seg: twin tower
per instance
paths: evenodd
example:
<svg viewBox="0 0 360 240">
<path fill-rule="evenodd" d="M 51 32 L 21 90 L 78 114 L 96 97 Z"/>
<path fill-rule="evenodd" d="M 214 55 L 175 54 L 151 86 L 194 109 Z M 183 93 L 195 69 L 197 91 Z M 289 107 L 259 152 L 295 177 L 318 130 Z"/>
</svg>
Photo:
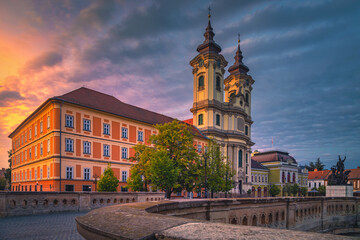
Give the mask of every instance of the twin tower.
<svg viewBox="0 0 360 240">
<path fill-rule="evenodd" d="M 243 56 L 240 47 L 240 40 L 238 40 L 238 45 L 235 57 L 235 62 L 228 70 L 230 75 L 224 79 L 225 68 L 228 63 L 220 53 L 222 48 L 214 41 L 214 34 L 209 15 L 208 25 L 204 34 L 205 41 L 197 47 L 198 55 L 189 62 L 193 69 L 193 106 L 190 111 L 193 113 L 193 124 L 201 130 L 203 134 L 218 141 L 223 148 L 223 152 L 226 158 L 226 161 L 230 161 L 236 173 L 233 180 L 236 184 L 233 193 L 244 193 L 251 188 L 251 146 L 255 144 L 251 140 L 251 126 L 253 122 L 251 119 L 251 96 L 252 86 L 255 82 L 248 73 L 249 68 L 242 63 Z"/>
</svg>

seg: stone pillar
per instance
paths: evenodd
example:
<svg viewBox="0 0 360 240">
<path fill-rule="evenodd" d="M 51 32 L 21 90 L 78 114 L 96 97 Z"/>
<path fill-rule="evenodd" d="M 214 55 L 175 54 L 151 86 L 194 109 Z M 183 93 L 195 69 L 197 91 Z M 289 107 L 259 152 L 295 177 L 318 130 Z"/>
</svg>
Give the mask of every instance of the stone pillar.
<svg viewBox="0 0 360 240">
<path fill-rule="evenodd" d="M 92 193 L 79 193 L 79 200 L 78 198 L 79 204 L 79 211 L 84 211 L 91 210 L 90 203 L 91 205 L 91 201 L 90 194 Z"/>
</svg>

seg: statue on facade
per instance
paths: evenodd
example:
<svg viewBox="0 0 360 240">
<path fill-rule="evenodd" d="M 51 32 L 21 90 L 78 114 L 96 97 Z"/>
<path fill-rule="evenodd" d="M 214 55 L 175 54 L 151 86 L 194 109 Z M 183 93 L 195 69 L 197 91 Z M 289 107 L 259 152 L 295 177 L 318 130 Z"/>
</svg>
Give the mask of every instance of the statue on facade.
<svg viewBox="0 0 360 240">
<path fill-rule="evenodd" d="M 347 185 L 349 173 L 350 173 L 350 170 L 345 171 L 344 163 L 346 159 L 346 155 L 345 158 L 342 160 L 341 158 L 339 154 L 339 159 L 336 165 L 336 166 L 331 167 L 332 174 L 328 177 L 328 185 Z"/>
</svg>

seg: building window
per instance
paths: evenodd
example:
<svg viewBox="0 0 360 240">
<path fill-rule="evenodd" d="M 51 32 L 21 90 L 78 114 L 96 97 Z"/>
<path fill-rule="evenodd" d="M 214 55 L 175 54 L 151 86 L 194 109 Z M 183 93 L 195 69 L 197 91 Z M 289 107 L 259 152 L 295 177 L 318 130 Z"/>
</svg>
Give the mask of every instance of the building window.
<svg viewBox="0 0 360 240">
<path fill-rule="evenodd" d="M 243 154 L 241 153 L 243 153 L 242 150 L 239 150 L 238 155 L 238 167 L 242 167 L 241 168 L 243 167 L 242 160 L 243 160 L 242 157 Z"/>
<path fill-rule="evenodd" d="M 309 182 L 309 189 L 311 186 L 311 182 Z"/>
<path fill-rule="evenodd" d="M 70 115 L 66 115 L 66 119 L 65 126 L 71 128 L 73 128 L 74 125 L 73 124 L 74 117 Z"/>
<path fill-rule="evenodd" d="M 73 192 L 74 190 L 74 185 L 65 185 L 65 191 L 70 192 L 68 191 Z"/>
<path fill-rule="evenodd" d="M 198 149 L 197 149 L 199 153 L 202 152 L 202 148 L 201 144 L 198 144 L 197 148 L 198 146 Z"/>
<path fill-rule="evenodd" d="M 83 130 L 86 131 L 90 131 L 91 129 L 90 124 L 90 120 L 88 119 L 83 119 Z"/>
<path fill-rule="evenodd" d="M 36 181 L 37 179 L 37 169 L 35 169 L 34 177 Z"/>
<path fill-rule="evenodd" d="M 50 167 L 48 165 L 47 170 L 47 179 L 51 178 L 50 177 Z"/>
<path fill-rule="evenodd" d="M 216 125 L 219 126 L 220 126 L 220 115 L 218 114 L 216 114 Z"/>
<path fill-rule="evenodd" d="M 47 151 L 49 154 L 50 150 L 50 139 L 48 139 L 47 142 Z"/>
<path fill-rule="evenodd" d="M 288 172 L 287 178 L 287 182 L 291 182 L 290 172 L 289 174 Z"/>
<path fill-rule="evenodd" d="M 123 127 L 122 130 L 122 138 L 128 138 L 128 129 Z"/>
<path fill-rule="evenodd" d="M 31 148 L 29 150 L 29 160 L 33 159 L 32 158 L 32 155 Z"/>
<path fill-rule="evenodd" d="M 295 183 L 296 181 L 296 176 L 294 172 L 293 174 L 293 178 L 292 182 Z"/>
<path fill-rule="evenodd" d="M 282 172 L 282 182 L 285 183 L 285 172 Z"/>
<path fill-rule="evenodd" d="M 217 76 L 216 79 L 216 90 L 221 91 L 221 80 L 219 76 Z"/>
<path fill-rule="evenodd" d="M 90 193 L 91 189 L 91 185 L 83 185 L 82 187 L 82 191 L 89 191 Z"/>
<path fill-rule="evenodd" d="M 44 155 L 43 154 L 43 143 L 40 143 L 40 156 Z"/>
<path fill-rule="evenodd" d="M 248 136 L 249 132 L 248 133 L 249 128 L 246 124 L 245 129 L 245 135 Z"/>
<path fill-rule="evenodd" d="M 266 175 L 265 178 L 265 182 L 268 182 L 268 179 Z"/>
<path fill-rule="evenodd" d="M 248 163 L 248 154 L 246 152 L 245 156 L 246 158 L 246 163 Z"/>
<path fill-rule="evenodd" d="M 47 119 L 47 127 L 49 130 L 50 126 L 50 116 L 48 116 Z"/>
<path fill-rule="evenodd" d="M 257 182 L 257 176 L 255 174 L 255 182 Z"/>
<path fill-rule="evenodd" d="M 203 125 L 203 114 L 200 114 L 198 117 L 198 125 Z"/>
<path fill-rule="evenodd" d="M 43 122 L 41 120 L 40 125 L 40 133 L 43 133 Z"/>
<path fill-rule="evenodd" d="M 319 188 L 321 186 L 321 182 L 319 182 Z"/>
<path fill-rule="evenodd" d="M 29 129 L 29 140 L 31 140 L 31 133 L 32 133 L 31 129 Z"/>
<path fill-rule="evenodd" d="M 109 149 L 109 145 L 104 144 L 103 147 L 104 156 L 109 157 L 110 156 Z"/>
<path fill-rule="evenodd" d="M 254 182 L 254 176 L 252 174 L 251 179 L 251 181 Z"/>
<path fill-rule="evenodd" d="M 262 176 L 262 182 L 264 182 L 264 176 Z"/>
<path fill-rule="evenodd" d="M 25 132 L 25 142 L 27 142 L 27 132 Z"/>
<path fill-rule="evenodd" d="M 122 171 L 122 182 L 126 182 L 127 180 L 127 171 Z"/>
<path fill-rule="evenodd" d="M 26 162 L 27 158 L 27 150 L 25 150 L 24 153 L 24 159 Z"/>
<path fill-rule="evenodd" d="M 66 179 L 73 179 L 73 167 L 66 167 Z"/>
<path fill-rule="evenodd" d="M 248 103 L 249 103 L 249 94 L 247 92 L 245 95 L 245 102 Z"/>
<path fill-rule="evenodd" d="M 43 169 L 41 167 L 40 172 L 40 179 L 43 179 Z"/>
<path fill-rule="evenodd" d="M 200 76 L 198 80 L 198 89 L 200 90 L 204 90 L 204 77 L 202 76 Z"/>
<path fill-rule="evenodd" d="M 90 180 L 90 168 L 84 168 L 84 180 Z"/>
<path fill-rule="evenodd" d="M 103 126 L 104 134 L 106 135 L 110 135 L 110 124 L 104 123 Z"/>
<path fill-rule="evenodd" d="M 34 152 L 35 159 L 37 156 L 37 145 L 35 145 L 34 150 L 35 154 Z"/>
<path fill-rule="evenodd" d="M 32 180 L 32 172 L 30 168 L 29 175 L 29 180 Z M 31 191 L 31 190 L 30 189 L 30 191 Z"/>
<path fill-rule="evenodd" d="M 35 129 L 34 132 L 35 130 L 34 134 L 36 138 L 37 135 L 37 124 L 35 124 Z"/>
<path fill-rule="evenodd" d="M 83 144 L 83 153 L 86 154 L 90 154 L 91 152 L 91 143 L 87 141 L 84 141 Z"/>
<path fill-rule="evenodd" d="M 122 149 L 122 159 L 127 159 L 128 157 L 128 149 L 124 147 Z"/>
<path fill-rule="evenodd" d="M 68 152 L 73 152 L 73 139 L 66 138 L 65 140 L 66 142 L 65 151 Z"/>
<path fill-rule="evenodd" d="M 143 141 L 143 132 L 142 131 L 138 131 L 138 141 Z"/>
</svg>

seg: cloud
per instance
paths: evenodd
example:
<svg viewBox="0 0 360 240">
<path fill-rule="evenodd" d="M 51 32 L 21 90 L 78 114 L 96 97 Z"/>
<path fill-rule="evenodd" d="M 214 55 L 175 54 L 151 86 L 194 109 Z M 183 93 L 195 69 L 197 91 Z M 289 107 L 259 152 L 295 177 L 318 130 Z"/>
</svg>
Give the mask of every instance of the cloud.
<svg viewBox="0 0 360 240">
<path fill-rule="evenodd" d="M 22 71 L 23 73 L 40 71 L 45 67 L 52 67 L 59 64 L 63 61 L 63 57 L 60 53 L 52 51 L 50 51 L 42 54 L 27 62 L 23 68 Z"/>
<path fill-rule="evenodd" d="M 3 107 L 7 105 L 7 103 L 11 101 L 22 100 L 24 99 L 19 92 L 15 91 L 3 90 L 4 91 L 0 91 L 0 107 Z"/>
</svg>

